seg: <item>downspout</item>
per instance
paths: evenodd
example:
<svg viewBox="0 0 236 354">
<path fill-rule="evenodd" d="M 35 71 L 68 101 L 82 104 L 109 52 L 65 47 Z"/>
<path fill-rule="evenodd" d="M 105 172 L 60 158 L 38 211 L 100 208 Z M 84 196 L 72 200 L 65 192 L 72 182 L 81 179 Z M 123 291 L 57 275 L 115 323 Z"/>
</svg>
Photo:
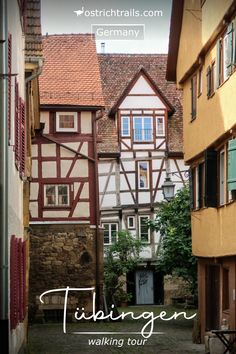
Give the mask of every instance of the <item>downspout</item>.
<svg viewBox="0 0 236 354">
<path fill-rule="evenodd" d="M 43 68 L 43 59 L 38 57 L 28 57 L 30 58 L 26 58 L 28 59 L 24 61 L 28 63 L 29 63 L 33 62 L 31 63 L 36 63 L 38 64 L 38 68 L 36 72 L 29 76 L 30 77 L 25 78 L 25 83 L 26 87 L 28 83 L 29 82 L 33 80 L 39 76 L 42 72 Z"/>
<path fill-rule="evenodd" d="M 6 23 L 7 15 L 7 0 L 0 0 L 0 41 L 1 39 L 0 48 L 0 323 L 1 343 L 2 353 L 7 354 L 9 351 L 9 324 L 8 297 L 9 293 L 8 278 L 8 137 L 7 130 L 8 132 L 7 115 L 7 79 L 8 77 L 3 74 L 7 74 L 7 21 Z"/>
<path fill-rule="evenodd" d="M 96 122 L 97 118 L 95 113 L 94 115 L 93 120 L 93 124 L 94 146 L 94 161 L 95 159 L 94 165 L 95 187 L 95 216 L 96 226 L 95 233 L 96 241 L 95 239 L 96 257 L 96 308 L 97 312 L 100 309 L 101 305 L 102 296 L 101 292 L 100 275 L 100 248 L 101 246 L 99 240 L 100 231 L 99 228 L 100 221 L 99 208 L 99 197 L 98 176 L 98 165 L 97 144 L 97 135 Z M 98 117 L 101 119 L 102 115 Z"/>
</svg>

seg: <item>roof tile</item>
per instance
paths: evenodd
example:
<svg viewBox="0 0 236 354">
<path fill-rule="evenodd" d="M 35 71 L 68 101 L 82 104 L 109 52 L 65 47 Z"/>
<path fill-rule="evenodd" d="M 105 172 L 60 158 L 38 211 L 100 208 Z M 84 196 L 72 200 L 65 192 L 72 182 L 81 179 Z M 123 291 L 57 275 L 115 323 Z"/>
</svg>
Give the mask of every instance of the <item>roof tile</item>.
<svg viewBox="0 0 236 354">
<path fill-rule="evenodd" d="M 51 35 L 43 37 L 43 48 L 44 66 L 42 75 L 40 77 L 40 98 L 41 104 L 64 105 L 99 106 L 104 106 L 99 67 L 97 56 L 94 36 L 90 34 L 63 34 L 61 35 Z"/>
</svg>

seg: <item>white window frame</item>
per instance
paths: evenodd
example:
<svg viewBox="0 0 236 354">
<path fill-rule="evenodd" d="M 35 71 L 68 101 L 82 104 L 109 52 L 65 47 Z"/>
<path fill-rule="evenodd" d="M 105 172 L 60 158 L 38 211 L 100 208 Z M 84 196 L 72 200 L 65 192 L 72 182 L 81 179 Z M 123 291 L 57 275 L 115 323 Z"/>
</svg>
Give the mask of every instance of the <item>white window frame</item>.
<svg viewBox="0 0 236 354">
<path fill-rule="evenodd" d="M 148 142 L 153 142 L 153 116 L 143 115 L 136 115 L 138 116 L 133 116 L 133 141 L 136 143 L 145 142 L 150 143 Z M 141 118 L 142 120 L 141 136 L 141 140 L 136 140 L 135 137 L 135 123 L 134 123 L 136 118 Z M 151 118 L 151 139 L 149 140 L 145 139 L 144 118 Z"/>
<path fill-rule="evenodd" d="M 130 116 L 126 116 L 124 115 L 122 116 L 121 117 L 121 136 L 124 137 L 130 137 Z M 124 133 L 123 127 L 124 127 L 123 123 L 123 119 L 125 118 L 128 119 L 128 134 L 124 134 L 123 131 Z"/>
<path fill-rule="evenodd" d="M 63 207 L 69 207 L 70 205 L 70 185 L 68 184 L 45 184 L 44 187 L 44 207 L 52 208 Z M 47 199 L 46 193 L 46 189 L 48 186 L 52 186 L 55 187 L 56 195 L 56 204 L 52 205 L 53 204 L 48 204 L 46 203 Z M 59 196 L 58 192 L 58 188 L 62 186 L 63 186 L 67 187 L 68 203 L 66 204 L 58 204 L 58 196 Z"/>
<path fill-rule="evenodd" d="M 127 219 L 127 223 L 128 229 L 135 229 L 135 216 L 128 216 Z M 133 226 L 131 225 L 130 224 L 130 220 L 133 220 Z"/>
<path fill-rule="evenodd" d="M 113 244 L 112 239 L 112 232 L 111 227 L 112 225 L 116 225 L 116 233 L 118 233 L 118 223 L 114 222 L 104 222 L 102 225 L 102 226 L 105 230 L 105 225 L 108 225 L 109 231 L 108 229 L 109 233 L 109 243 L 105 243 L 103 240 L 104 244 L 105 245 L 111 245 Z M 116 235 L 116 239 L 117 241 L 117 237 Z"/>
<path fill-rule="evenodd" d="M 138 161 L 138 189 L 141 190 L 139 189 L 144 190 L 149 189 L 149 183 L 150 185 L 149 176 L 149 161 Z M 146 163 L 147 165 L 147 186 L 141 187 L 140 184 L 140 164 L 143 164 L 141 163 Z"/>
<path fill-rule="evenodd" d="M 78 117 L 77 112 L 56 112 L 56 131 L 59 132 L 78 132 Z M 60 128 L 59 120 L 61 115 L 73 115 L 74 119 L 74 128 Z"/>
<path fill-rule="evenodd" d="M 165 117 L 163 116 L 156 116 L 156 135 L 157 137 L 161 136 L 165 136 Z M 158 119 L 162 118 L 160 119 L 162 119 L 163 131 L 163 133 L 161 134 L 158 133 Z"/>
<path fill-rule="evenodd" d="M 146 241 L 142 240 L 141 235 L 141 218 L 148 218 L 146 219 L 150 220 L 150 215 L 139 215 L 139 239 L 140 239 L 142 243 L 150 243 L 150 228 L 148 228 L 148 240 Z"/>
</svg>

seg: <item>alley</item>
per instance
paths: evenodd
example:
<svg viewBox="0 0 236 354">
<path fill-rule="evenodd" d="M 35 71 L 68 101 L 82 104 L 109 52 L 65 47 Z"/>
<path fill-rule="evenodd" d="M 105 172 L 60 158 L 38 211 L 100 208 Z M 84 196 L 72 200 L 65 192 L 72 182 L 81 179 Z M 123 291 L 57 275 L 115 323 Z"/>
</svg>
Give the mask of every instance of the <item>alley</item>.
<svg viewBox="0 0 236 354">
<path fill-rule="evenodd" d="M 68 334 L 63 334 L 62 327 L 62 323 L 35 324 L 30 327 L 29 334 L 29 354 L 58 354 L 111 353 L 127 353 L 152 354 L 156 353 L 161 354 L 185 354 L 204 353 L 204 345 L 192 344 L 192 332 L 193 320 L 186 320 L 182 318 L 165 322 L 159 319 L 155 321 L 154 333 L 147 341 L 137 334 L 132 333 L 139 332 L 147 321 L 143 319 L 137 320 L 133 320 L 127 317 L 124 321 L 114 323 L 93 323 L 89 322 L 83 323 L 75 323 L 67 325 Z M 157 314 L 166 309 L 160 306 L 149 306 L 145 307 L 130 307 L 128 311 L 134 311 L 136 315 L 146 311 L 152 311 Z M 84 335 L 78 334 L 69 334 L 72 332 L 83 332 L 102 332 L 107 334 L 100 335 L 96 334 L 88 334 Z M 175 311 L 179 312 L 184 311 L 181 309 L 168 308 L 167 313 L 171 315 Z M 192 311 L 188 311 L 188 316 L 194 313 L 193 309 Z M 108 335 L 107 332 L 112 332 Z"/>
</svg>

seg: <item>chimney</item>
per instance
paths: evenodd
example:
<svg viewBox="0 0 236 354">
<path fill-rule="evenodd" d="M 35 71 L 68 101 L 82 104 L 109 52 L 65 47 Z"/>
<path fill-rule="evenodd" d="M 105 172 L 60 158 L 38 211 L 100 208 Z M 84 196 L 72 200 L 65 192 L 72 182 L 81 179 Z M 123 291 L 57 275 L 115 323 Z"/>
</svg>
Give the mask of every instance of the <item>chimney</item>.
<svg viewBox="0 0 236 354">
<path fill-rule="evenodd" d="M 101 45 L 101 53 L 104 54 L 105 54 L 105 42 L 102 42 Z"/>
</svg>

